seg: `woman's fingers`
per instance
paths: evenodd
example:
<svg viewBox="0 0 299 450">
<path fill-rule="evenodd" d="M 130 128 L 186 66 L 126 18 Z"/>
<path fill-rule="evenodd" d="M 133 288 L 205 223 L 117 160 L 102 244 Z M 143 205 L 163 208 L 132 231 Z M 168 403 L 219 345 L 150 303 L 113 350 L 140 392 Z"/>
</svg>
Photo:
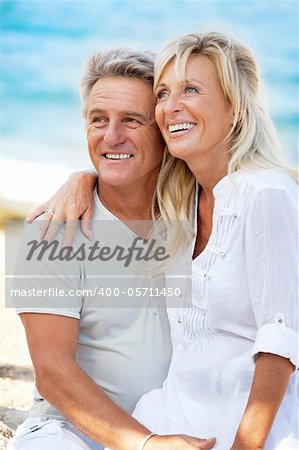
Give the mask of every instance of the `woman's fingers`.
<svg viewBox="0 0 299 450">
<path fill-rule="evenodd" d="M 196 449 L 205 450 L 209 450 L 213 448 L 216 442 L 216 438 L 202 439 L 185 435 L 165 435 L 163 436 L 156 436 L 149 440 L 145 447 L 145 450 L 163 450 L 192 450 Z"/>
<path fill-rule="evenodd" d="M 59 220 L 54 215 L 50 220 L 45 222 L 43 226 L 45 231 L 43 235 L 41 233 L 41 239 L 43 239 L 49 242 L 52 242 L 56 236 L 63 223 L 63 220 Z"/>
<path fill-rule="evenodd" d="M 199 439 L 199 446 L 198 448 L 202 450 L 208 450 L 213 448 L 216 442 L 216 439 L 214 438 L 211 438 L 207 439 Z"/>
<path fill-rule="evenodd" d="M 216 439 L 214 438 L 210 438 L 206 439 L 200 438 L 191 437 L 186 435 L 184 437 L 188 443 L 189 444 L 190 444 L 196 448 L 202 450 L 208 450 L 213 448 L 216 442 Z"/>
<path fill-rule="evenodd" d="M 78 214 L 74 213 L 74 209 L 63 212 L 66 217 L 62 217 L 60 213 L 51 209 L 46 203 L 37 208 L 26 218 L 25 223 L 31 224 L 35 220 L 39 221 L 39 227 L 38 225 L 40 239 L 46 240 L 50 242 L 54 240 L 63 223 L 65 223 L 65 229 L 62 246 L 72 245 L 76 232 L 78 221 Z M 93 212 L 93 207 L 91 206 L 85 210 L 81 217 L 80 223 L 81 231 L 88 239 L 92 239 L 91 224 L 91 220 Z"/>
<path fill-rule="evenodd" d="M 26 223 L 32 223 L 32 222 L 46 211 L 48 207 L 47 203 L 44 203 L 42 204 L 36 208 L 26 217 L 25 222 Z"/>
<path fill-rule="evenodd" d="M 46 211 L 37 216 L 36 219 L 34 219 L 38 225 L 39 238 L 42 240 L 43 239 L 45 239 L 45 236 L 51 223 L 53 216 L 53 214 Z M 26 223 L 31 223 L 31 221 L 26 221 Z"/>
<path fill-rule="evenodd" d="M 81 229 L 83 233 L 88 239 L 92 239 L 90 222 L 92 217 L 93 207 L 93 188 L 98 176 L 96 173 L 80 172 L 71 175 L 68 181 L 61 186 L 51 199 L 37 207 L 25 220 L 25 223 L 32 223 L 37 217 L 40 221 L 40 238 L 51 242 L 57 234 L 63 222 L 66 222 L 66 228 L 63 240 L 63 245 L 71 245 L 77 228 L 77 220 L 81 217 Z"/>
<path fill-rule="evenodd" d="M 92 217 L 93 213 L 93 205 L 91 205 L 85 210 L 81 217 L 81 219 L 80 224 L 82 233 L 90 240 L 92 239 L 91 222 Z"/>
<path fill-rule="evenodd" d="M 65 225 L 65 229 L 62 242 L 62 246 L 71 246 L 73 243 L 77 229 L 78 220 L 73 220 L 75 219 L 71 220 L 67 220 Z"/>
</svg>

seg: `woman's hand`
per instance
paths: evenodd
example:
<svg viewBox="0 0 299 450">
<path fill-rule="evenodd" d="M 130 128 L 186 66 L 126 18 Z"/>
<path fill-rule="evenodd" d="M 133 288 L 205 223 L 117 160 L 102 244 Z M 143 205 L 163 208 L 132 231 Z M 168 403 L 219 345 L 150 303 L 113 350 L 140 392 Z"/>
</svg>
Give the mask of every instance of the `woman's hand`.
<svg viewBox="0 0 299 450">
<path fill-rule="evenodd" d="M 66 228 L 63 240 L 63 245 L 71 245 L 76 231 L 77 220 L 80 219 L 80 225 L 83 233 L 89 240 L 91 237 L 90 223 L 93 211 L 93 189 L 98 177 L 97 173 L 85 172 L 76 172 L 70 176 L 68 181 L 60 187 L 60 189 L 47 201 L 39 206 L 26 218 L 25 222 L 30 223 L 37 218 L 41 220 L 40 231 L 40 238 L 48 241 L 52 241 L 57 233 L 63 222 L 66 222 Z"/>
<path fill-rule="evenodd" d="M 144 450 L 192 450 L 197 449 L 204 450 L 208 450 L 213 448 L 216 442 L 216 438 L 203 439 L 192 437 L 185 435 L 168 435 L 166 436 L 155 436 L 150 439 L 144 446 Z"/>
</svg>

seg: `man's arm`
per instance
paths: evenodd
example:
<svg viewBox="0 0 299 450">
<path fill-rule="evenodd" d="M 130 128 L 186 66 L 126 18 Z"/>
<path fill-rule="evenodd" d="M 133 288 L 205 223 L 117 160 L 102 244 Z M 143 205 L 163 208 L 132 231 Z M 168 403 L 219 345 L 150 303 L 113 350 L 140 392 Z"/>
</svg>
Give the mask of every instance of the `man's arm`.
<svg viewBox="0 0 299 450">
<path fill-rule="evenodd" d="M 76 362 L 76 354 L 78 338 L 79 320 L 72 318 L 48 314 L 22 313 L 21 318 L 26 331 L 27 340 L 35 372 L 37 388 L 40 394 L 56 408 L 84 433 L 92 439 L 114 450 L 137 450 L 141 442 L 150 432 L 147 428 L 143 426 L 113 402 Z M 150 439 L 146 445 L 146 450 L 174 450 L 211 449 L 215 441 L 203 441 L 199 439 L 182 436 L 161 436 Z"/>
</svg>

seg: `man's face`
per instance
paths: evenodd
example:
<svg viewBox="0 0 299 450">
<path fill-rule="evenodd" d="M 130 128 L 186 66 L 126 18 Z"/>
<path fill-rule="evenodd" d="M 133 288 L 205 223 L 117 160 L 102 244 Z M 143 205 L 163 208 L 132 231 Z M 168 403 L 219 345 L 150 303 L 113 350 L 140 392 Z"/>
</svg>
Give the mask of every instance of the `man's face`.
<svg viewBox="0 0 299 450">
<path fill-rule="evenodd" d="M 116 187 L 132 186 L 135 190 L 138 186 L 143 186 L 157 176 L 159 172 L 164 149 L 164 142 L 154 118 L 154 98 L 151 86 L 146 82 L 140 79 L 120 77 L 107 77 L 97 81 L 90 94 L 87 122 L 88 126 L 87 131 L 89 155 L 99 175 L 101 183 Z"/>
</svg>

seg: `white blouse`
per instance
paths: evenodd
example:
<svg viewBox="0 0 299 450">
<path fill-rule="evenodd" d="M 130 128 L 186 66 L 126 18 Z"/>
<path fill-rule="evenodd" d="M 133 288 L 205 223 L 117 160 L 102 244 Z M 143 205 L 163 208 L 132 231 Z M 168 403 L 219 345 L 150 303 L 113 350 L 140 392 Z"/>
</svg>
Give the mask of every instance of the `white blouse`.
<svg viewBox="0 0 299 450">
<path fill-rule="evenodd" d="M 192 264 L 192 302 L 183 308 L 169 307 L 168 312 L 171 328 L 173 355 L 168 376 L 162 388 L 154 390 L 142 397 L 135 410 L 134 416 L 154 432 L 161 434 L 184 433 L 201 437 L 217 436 L 217 450 L 228 450 L 231 446 L 247 402 L 253 378 L 255 356 L 260 352 L 273 353 L 289 359 L 298 369 L 298 192 L 296 183 L 288 175 L 273 170 L 237 171 L 223 178 L 214 188 L 215 201 L 212 232 L 207 246 Z M 298 372 L 294 372 L 264 449 L 298 449 Z M 189 254 L 193 253 L 190 245 Z"/>
</svg>

